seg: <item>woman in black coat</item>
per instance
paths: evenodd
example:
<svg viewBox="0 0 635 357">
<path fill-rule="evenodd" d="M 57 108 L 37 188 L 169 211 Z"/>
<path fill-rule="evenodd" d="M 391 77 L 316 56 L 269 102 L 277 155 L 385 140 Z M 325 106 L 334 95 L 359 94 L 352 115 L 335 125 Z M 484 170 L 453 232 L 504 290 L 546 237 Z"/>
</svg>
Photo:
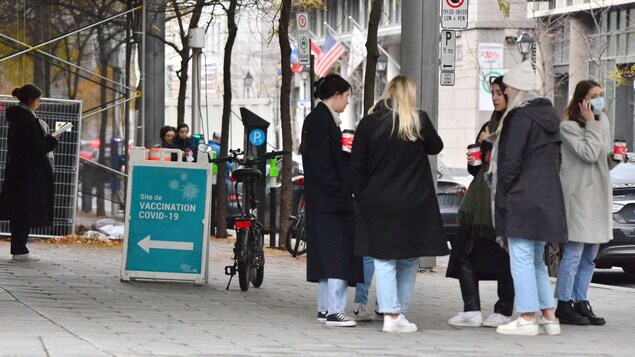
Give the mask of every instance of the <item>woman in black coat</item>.
<svg viewBox="0 0 635 357">
<path fill-rule="evenodd" d="M 14 261 L 31 260 L 39 260 L 39 257 L 29 252 L 26 246 L 30 228 L 49 226 L 53 224 L 54 193 L 54 178 L 51 163 L 48 156 L 58 144 L 58 140 L 48 133 L 48 126 L 36 118 L 35 111 L 39 108 L 41 101 L 41 91 L 34 85 L 28 84 L 22 87 L 14 89 L 12 95 L 20 100 L 19 104 L 11 106 L 6 110 L 6 117 L 9 125 L 7 141 L 8 149 L 8 156 L 5 172 L 5 176 L 0 197 L 0 219 L 10 220 L 11 242 L 11 253 Z"/>
<path fill-rule="evenodd" d="M 361 257 L 353 257 L 354 233 L 354 222 L 352 198 L 349 183 L 349 155 L 342 150 L 342 133 L 339 127 L 341 123 L 339 116 L 347 106 L 351 91 L 351 85 L 339 75 L 332 74 L 320 79 L 316 84 L 315 96 L 321 101 L 304 120 L 300 150 L 303 160 L 305 183 L 305 206 L 307 249 L 307 280 L 311 282 L 319 282 L 318 295 L 318 321 L 325 321 L 327 326 L 356 326 L 355 321 L 351 320 L 345 313 L 347 301 L 347 284 L 352 286 L 363 281 Z"/>
<path fill-rule="evenodd" d="M 549 335 L 560 335 L 560 327 L 554 313 L 555 301 L 546 266 L 543 259 L 546 242 L 561 243 L 567 242 L 567 230 L 563 192 L 559 174 L 561 157 L 560 150 L 561 141 L 559 131 L 560 120 L 549 100 L 539 96 L 536 90 L 536 77 L 530 62 L 526 61 L 506 72 L 503 81 L 507 86 L 505 93 L 509 99 L 508 109 L 497 132 L 499 141 L 495 143 L 490 170 L 495 176 L 495 228 L 497 236 L 506 238 L 509 251 L 511 269 L 514 285 L 516 310 L 521 314 L 518 319 L 497 327 L 497 333 L 512 335 L 538 335 L 541 329 Z M 542 316 L 537 319 L 534 313 L 540 309 Z"/>
<path fill-rule="evenodd" d="M 377 295 L 379 312 L 384 313 L 383 332 L 413 332 L 417 330 L 416 325 L 407 321 L 403 314 L 409 309 L 420 256 L 445 256 L 448 251 L 428 156 L 437 154 L 443 149 L 443 143 L 426 113 L 416 109 L 416 87 L 412 80 L 403 76 L 396 76 L 388 85 L 380 101 L 369 114 L 360 121 L 356 132 L 351 161 L 351 180 L 355 203 L 356 222 L 355 243 L 355 255 L 374 257 Z"/>
</svg>

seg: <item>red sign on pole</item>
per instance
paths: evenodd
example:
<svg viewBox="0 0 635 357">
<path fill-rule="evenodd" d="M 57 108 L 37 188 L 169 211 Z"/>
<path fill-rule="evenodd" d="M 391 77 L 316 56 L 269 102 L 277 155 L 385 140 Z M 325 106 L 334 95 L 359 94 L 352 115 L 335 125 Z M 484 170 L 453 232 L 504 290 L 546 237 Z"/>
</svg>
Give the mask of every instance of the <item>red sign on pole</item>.
<svg viewBox="0 0 635 357">
<path fill-rule="evenodd" d="M 463 29 L 467 28 L 468 24 L 468 0 L 442 0 L 441 26 L 445 29 Z"/>
</svg>

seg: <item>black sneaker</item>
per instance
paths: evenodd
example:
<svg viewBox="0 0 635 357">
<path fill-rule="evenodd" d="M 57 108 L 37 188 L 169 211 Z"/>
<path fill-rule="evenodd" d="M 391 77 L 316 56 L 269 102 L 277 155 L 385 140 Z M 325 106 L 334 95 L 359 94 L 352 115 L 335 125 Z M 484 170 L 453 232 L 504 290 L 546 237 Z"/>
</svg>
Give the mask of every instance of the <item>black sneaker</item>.
<svg viewBox="0 0 635 357">
<path fill-rule="evenodd" d="M 326 320 L 326 326 L 339 327 L 353 327 L 357 325 L 357 323 L 353 320 L 348 317 L 345 313 L 334 313 L 336 314 L 331 314 L 327 315 Z"/>
<path fill-rule="evenodd" d="M 323 311 L 318 311 L 317 316 L 317 320 L 320 322 L 325 322 L 327 320 L 327 316 L 328 312 L 327 311 L 321 312 Z"/>
</svg>

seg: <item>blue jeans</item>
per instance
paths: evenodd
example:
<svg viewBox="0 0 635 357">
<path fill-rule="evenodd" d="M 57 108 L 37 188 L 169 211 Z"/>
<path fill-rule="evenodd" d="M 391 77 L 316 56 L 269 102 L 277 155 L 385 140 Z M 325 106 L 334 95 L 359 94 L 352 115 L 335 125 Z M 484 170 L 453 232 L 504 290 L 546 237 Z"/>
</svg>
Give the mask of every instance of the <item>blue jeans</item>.
<svg viewBox="0 0 635 357">
<path fill-rule="evenodd" d="M 562 301 L 577 300 L 587 301 L 587 292 L 592 279 L 595 267 L 594 260 L 597 255 L 599 248 L 599 244 L 592 244 L 576 242 L 567 242 L 564 247 L 564 253 L 559 267 L 555 293 L 555 298 Z"/>
<path fill-rule="evenodd" d="M 510 237 L 508 240 L 510 259 L 510 266 L 514 285 L 516 310 L 520 313 L 531 313 L 540 310 L 554 308 L 555 304 L 552 294 L 548 271 L 543 259 L 545 242 L 536 241 Z"/>
<path fill-rule="evenodd" d="M 364 283 L 356 283 L 355 297 L 354 302 L 358 304 L 368 304 L 368 295 L 374 273 L 374 258 L 366 256 L 364 256 L 363 259 L 364 279 Z"/>
<path fill-rule="evenodd" d="M 409 310 L 411 303 L 413 290 L 419 263 L 419 258 L 391 260 L 374 259 L 374 263 L 376 278 L 376 287 L 378 304 L 380 313 L 403 313 Z"/>
<path fill-rule="evenodd" d="M 348 286 L 347 281 L 339 279 L 319 279 L 318 296 L 318 311 L 324 312 L 328 311 L 329 314 L 341 313 L 345 312 L 347 303 L 347 288 Z"/>
</svg>

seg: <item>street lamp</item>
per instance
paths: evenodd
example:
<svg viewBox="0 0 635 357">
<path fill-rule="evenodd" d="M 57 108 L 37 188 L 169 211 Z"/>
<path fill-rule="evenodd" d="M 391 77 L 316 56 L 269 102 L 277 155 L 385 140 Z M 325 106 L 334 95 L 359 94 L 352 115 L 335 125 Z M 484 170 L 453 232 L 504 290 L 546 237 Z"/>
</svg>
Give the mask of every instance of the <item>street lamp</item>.
<svg viewBox="0 0 635 357">
<path fill-rule="evenodd" d="M 246 97 L 249 97 L 249 91 L 253 81 L 253 78 L 249 71 L 248 70 L 244 78 L 244 91 L 245 89 L 247 94 Z"/>
<path fill-rule="evenodd" d="M 383 52 L 377 59 L 377 70 L 379 74 L 379 78 L 380 84 L 379 89 L 380 97 L 383 93 L 384 87 L 384 81 L 386 76 L 388 59 L 386 55 Z"/>
<path fill-rule="evenodd" d="M 516 41 L 519 50 L 522 55 L 522 60 L 524 61 L 526 60 L 528 55 L 531 53 L 534 46 L 534 39 L 530 35 L 525 32 L 521 33 L 523 34 L 520 34 Z"/>
</svg>

